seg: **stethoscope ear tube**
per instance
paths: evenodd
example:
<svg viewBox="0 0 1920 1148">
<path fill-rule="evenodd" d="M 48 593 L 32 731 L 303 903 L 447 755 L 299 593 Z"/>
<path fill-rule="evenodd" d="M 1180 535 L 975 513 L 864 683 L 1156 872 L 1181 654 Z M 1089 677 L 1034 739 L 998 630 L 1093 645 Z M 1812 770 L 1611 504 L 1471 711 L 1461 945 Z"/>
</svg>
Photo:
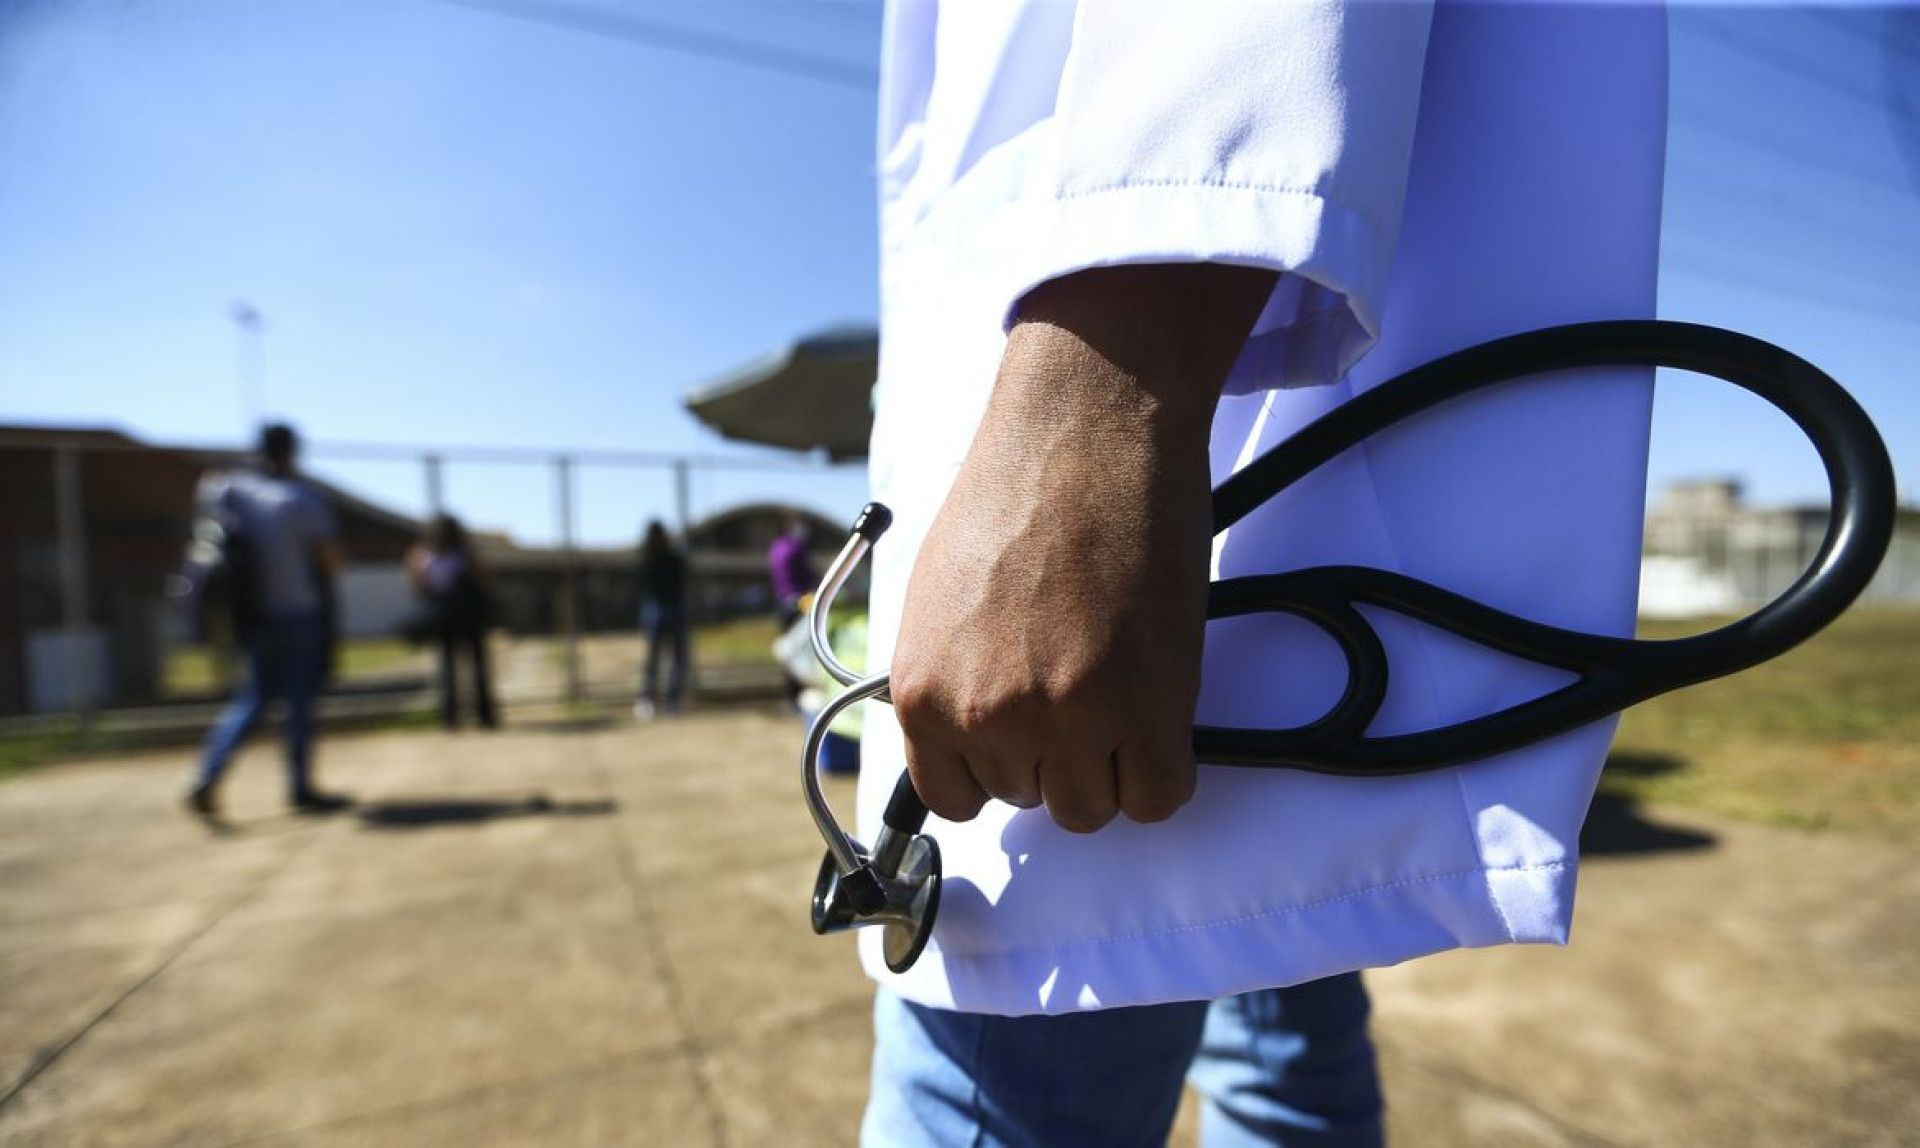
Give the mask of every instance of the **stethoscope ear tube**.
<svg viewBox="0 0 1920 1148">
<path fill-rule="evenodd" d="M 1408 371 L 1354 398 L 1263 454 L 1215 489 L 1215 532 L 1226 529 L 1299 478 L 1378 431 L 1464 395 L 1527 376 L 1599 366 L 1664 366 L 1716 377 L 1746 389 L 1784 412 L 1812 442 L 1828 475 L 1832 513 L 1811 566 L 1780 597 L 1741 620 L 1704 634 L 1666 641 L 1639 641 L 1565 630 L 1522 619 L 1403 574 L 1364 567 L 1327 567 L 1220 581 L 1212 587 L 1210 618 L 1271 611 L 1299 615 L 1321 626 L 1338 641 L 1349 666 L 1348 692 L 1333 712 L 1290 731 L 1197 727 L 1193 743 L 1201 761 L 1251 767 L 1287 767 L 1351 776 L 1393 775 L 1429 770 L 1509 751 L 1563 733 L 1662 693 L 1738 671 L 1781 654 L 1822 629 L 1849 606 L 1871 581 L 1891 540 L 1896 502 L 1893 470 L 1884 443 L 1863 409 L 1836 381 L 1806 361 L 1761 340 L 1713 327 L 1659 320 L 1622 320 L 1548 328 L 1484 343 Z M 1577 680 L 1542 697 L 1450 726 L 1385 738 L 1365 734 L 1384 695 L 1388 660 L 1358 605 L 1387 608 L 1512 655 L 1574 672 Z"/>
<path fill-rule="evenodd" d="M 1406 372 L 1355 397 L 1257 458 L 1219 486 L 1212 497 L 1215 533 L 1227 529 L 1306 474 L 1370 436 L 1440 404 L 1523 377 L 1590 367 L 1649 366 L 1682 369 L 1732 382 L 1782 410 L 1812 442 L 1828 475 L 1832 512 L 1814 561 L 1784 593 L 1746 618 L 1707 633 L 1669 641 L 1643 641 L 1566 630 L 1523 619 L 1404 574 L 1369 567 L 1329 566 L 1222 580 L 1210 587 L 1210 619 L 1277 611 L 1304 618 L 1332 636 L 1350 670 L 1343 695 L 1325 715 L 1303 726 L 1280 730 L 1196 726 L 1193 742 L 1200 761 L 1231 766 L 1298 769 L 1348 776 L 1387 776 L 1433 770 L 1506 752 L 1567 732 L 1658 694 L 1738 671 L 1783 653 L 1828 625 L 1866 589 L 1891 542 L 1896 506 L 1894 474 L 1884 443 L 1863 410 L 1837 382 L 1804 360 L 1759 339 L 1708 326 L 1657 320 L 1621 320 L 1546 328 L 1477 345 Z M 844 833 L 820 792 L 817 761 L 828 723 L 863 698 L 886 699 L 887 675 L 859 678 L 833 655 L 825 626 L 832 599 L 892 519 L 885 506 L 868 504 L 818 590 L 809 619 L 815 653 L 830 676 L 848 688 L 814 719 L 803 760 L 805 798 L 828 848 L 814 895 L 814 928 L 823 933 L 863 924 L 884 924 L 884 961 L 898 973 L 915 962 L 927 942 L 939 904 L 938 842 L 923 833 L 927 810 L 904 770 L 896 781 L 871 853 Z M 1366 733 L 1384 701 L 1389 673 L 1387 650 L 1359 606 L 1389 609 L 1517 657 L 1570 671 L 1576 679 L 1555 691 L 1493 713 L 1417 733 L 1375 737 Z"/>
</svg>

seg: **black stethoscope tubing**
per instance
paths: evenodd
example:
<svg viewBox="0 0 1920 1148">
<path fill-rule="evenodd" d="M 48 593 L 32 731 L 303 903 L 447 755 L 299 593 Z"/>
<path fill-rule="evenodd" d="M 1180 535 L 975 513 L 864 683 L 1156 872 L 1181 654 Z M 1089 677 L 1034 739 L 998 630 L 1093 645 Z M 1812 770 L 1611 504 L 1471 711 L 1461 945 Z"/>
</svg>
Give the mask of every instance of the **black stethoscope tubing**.
<svg viewBox="0 0 1920 1148">
<path fill-rule="evenodd" d="M 1211 586 L 1208 618 L 1283 611 L 1319 625 L 1339 644 L 1350 670 L 1345 693 L 1325 715 L 1306 725 L 1280 731 L 1198 725 L 1193 740 L 1198 760 L 1221 765 L 1290 768 L 1347 776 L 1385 776 L 1425 771 L 1507 752 L 1581 726 L 1661 693 L 1739 671 L 1782 653 L 1827 625 L 1867 587 L 1891 539 L 1895 507 L 1894 476 L 1885 446 L 1864 410 L 1837 382 L 1808 362 L 1759 339 L 1708 326 L 1657 320 L 1612 320 L 1541 329 L 1477 345 L 1410 370 L 1355 397 L 1267 451 L 1219 485 L 1213 496 L 1214 532 L 1225 530 L 1309 472 L 1380 430 L 1444 403 L 1523 376 L 1601 366 L 1662 366 L 1713 376 L 1750 391 L 1788 415 L 1814 445 L 1827 474 L 1832 508 L 1824 537 L 1810 567 L 1778 598 L 1739 621 L 1703 634 L 1658 642 L 1569 631 L 1524 619 L 1403 574 L 1360 566 L 1324 566 L 1290 572 L 1222 579 Z M 1577 680 L 1534 699 L 1446 727 L 1392 736 L 1366 736 L 1386 694 L 1388 655 L 1358 605 L 1386 608 L 1510 654 L 1575 673 Z"/>
</svg>

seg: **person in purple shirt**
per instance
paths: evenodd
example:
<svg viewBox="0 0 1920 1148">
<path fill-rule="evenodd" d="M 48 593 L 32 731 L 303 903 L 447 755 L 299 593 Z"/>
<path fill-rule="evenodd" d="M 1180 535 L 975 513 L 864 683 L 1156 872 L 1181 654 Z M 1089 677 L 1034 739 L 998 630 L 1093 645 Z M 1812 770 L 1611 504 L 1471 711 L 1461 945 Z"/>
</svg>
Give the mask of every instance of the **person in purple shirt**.
<svg viewBox="0 0 1920 1148">
<path fill-rule="evenodd" d="M 806 524 L 797 517 L 789 517 L 783 531 L 770 546 L 768 552 L 769 573 L 780 633 L 786 632 L 801 616 L 801 599 L 816 588 L 817 578 L 810 559 L 810 535 Z M 796 709 L 802 687 L 799 681 L 782 670 L 788 707 Z"/>
<path fill-rule="evenodd" d="M 799 600 L 815 588 L 817 577 L 809 557 L 810 537 L 806 524 L 797 518 L 790 518 L 781 534 L 771 545 L 768 552 L 770 578 L 779 619 L 783 629 L 797 619 L 800 613 Z"/>
</svg>

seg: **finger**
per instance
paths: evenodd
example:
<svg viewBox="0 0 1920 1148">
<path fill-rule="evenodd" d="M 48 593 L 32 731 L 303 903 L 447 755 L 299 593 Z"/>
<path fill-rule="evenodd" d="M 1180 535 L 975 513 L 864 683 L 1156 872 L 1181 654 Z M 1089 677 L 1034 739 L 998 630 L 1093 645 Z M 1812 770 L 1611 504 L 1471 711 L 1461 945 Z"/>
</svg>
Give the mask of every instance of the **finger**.
<svg viewBox="0 0 1920 1148">
<path fill-rule="evenodd" d="M 910 744 L 908 751 L 908 769 L 916 791 L 930 812 L 948 821 L 963 822 L 975 817 L 988 800 L 988 795 L 976 781 L 964 756 L 949 750 L 921 751 Z"/>
<path fill-rule="evenodd" d="M 1117 788 L 1112 754 L 1095 751 L 1042 759 L 1039 769 L 1042 795 L 1047 809 L 1055 822 L 1070 832 L 1091 833 L 1108 824 L 1118 812 Z"/>
<path fill-rule="evenodd" d="M 1038 774 L 1039 762 L 1035 759 L 969 746 L 965 756 L 974 779 L 990 796 L 1022 809 L 1030 809 L 1041 805 L 1041 788 Z"/>
<path fill-rule="evenodd" d="M 1151 824 L 1169 818 L 1193 796 L 1197 773 L 1190 739 L 1183 731 L 1154 739 L 1127 739 L 1115 752 L 1117 792 L 1120 810 L 1132 821 Z"/>
</svg>

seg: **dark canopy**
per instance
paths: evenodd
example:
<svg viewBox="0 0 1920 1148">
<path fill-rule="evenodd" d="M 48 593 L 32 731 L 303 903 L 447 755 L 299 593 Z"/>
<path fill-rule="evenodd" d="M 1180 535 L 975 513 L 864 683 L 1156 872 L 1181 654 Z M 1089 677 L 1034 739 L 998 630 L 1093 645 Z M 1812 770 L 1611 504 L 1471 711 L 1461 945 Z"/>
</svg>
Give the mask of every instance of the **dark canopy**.
<svg viewBox="0 0 1920 1148">
<path fill-rule="evenodd" d="M 870 328 L 851 327 L 828 330 L 802 339 L 776 353 L 692 390 L 684 399 L 685 406 L 704 423 L 730 439 L 811 452 L 822 451 L 835 460 L 865 457 L 872 425 L 871 394 L 877 367 L 877 332 Z"/>
</svg>

